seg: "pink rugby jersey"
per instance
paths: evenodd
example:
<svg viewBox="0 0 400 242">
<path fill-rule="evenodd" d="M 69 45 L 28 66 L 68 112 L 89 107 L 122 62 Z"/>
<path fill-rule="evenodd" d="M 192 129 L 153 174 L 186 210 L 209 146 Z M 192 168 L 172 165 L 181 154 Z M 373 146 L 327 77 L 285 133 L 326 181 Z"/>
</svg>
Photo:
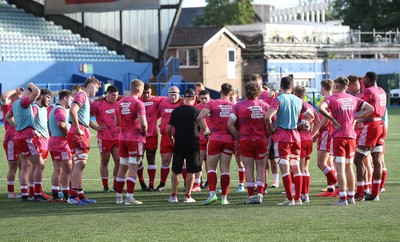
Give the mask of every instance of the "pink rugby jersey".
<svg viewBox="0 0 400 242">
<path fill-rule="evenodd" d="M 158 110 L 158 114 L 161 118 L 160 129 L 160 133 L 162 134 L 166 134 L 166 127 L 170 119 L 171 114 L 174 109 L 180 106 L 181 106 L 182 102 L 181 100 L 175 103 L 171 103 L 169 99 L 167 98 L 160 102 Z"/>
<path fill-rule="evenodd" d="M 212 127 L 211 124 L 210 114 L 209 113 L 205 119 L 205 123 L 206 122 L 208 128 L 211 130 Z M 195 106 L 195 107 L 201 111 L 205 106 L 205 104 L 204 103 L 200 103 Z M 200 140 L 201 141 L 207 142 L 207 138 L 204 136 L 202 132 L 201 131 Z"/>
<path fill-rule="evenodd" d="M 311 120 L 310 125 L 310 131 L 304 131 L 302 130 L 298 133 L 300 133 L 300 137 L 302 141 L 312 141 L 311 133 L 313 121 L 316 119 L 319 119 L 319 116 L 317 112 L 314 107 L 310 104 L 305 102 L 305 106 L 313 112 L 313 114 L 314 118 Z M 300 120 L 304 119 L 304 113 L 301 113 L 299 117 L 299 121 L 302 121 Z"/>
<path fill-rule="evenodd" d="M 210 140 L 213 140 L 227 142 L 233 142 L 233 138 L 228 129 L 227 126 L 228 121 L 233 108 L 234 104 L 228 100 L 220 99 L 212 100 L 205 105 L 206 109 L 210 110 L 210 122 L 213 126 L 210 128 L 211 134 Z"/>
<path fill-rule="evenodd" d="M 115 115 L 117 115 L 119 120 L 119 124 L 120 130 L 118 140 L 131 141 L 135 141 L 145 143 L 145 136 L 142 134 L 140 124 L 138 117 L 140 115 L 146 115 L 145 107 L 143 103 L 137 97 L 127 96 L 120 100 L 117 104 Z"/>
<path fill-rule="evenodd" d="M 107 102 L 104 98 L 103 100 L 96 102 L 95 103 L 91 105 L 91 114 L 94 115 L 99 126 L 105 126 L 106 128 L 102 130 L 97 133 L 97 137 L 98 139 L 109 140 L 117 140 L 118 138 L 119 128 L 115 124 L 114 118 L 115 114 L 115 109 L 117 105 L 117 102 L 111 103 Z"/>
<path fill-rule="evenodd" d="M 263 90 L 259 97 L 259 100 L 261 100 L 265 102 L 270 105 L 273 99 L 275 98 L 275 94 L 274 94 L 270 97 L 269 98 L 270 93 L 264 90 L 264 92 Z"/>
<path fill-rule="evenodd" d="M 240 141 L 247 140 L 258 140 L 267 141 L 268 134 L 266 125 L 265 116 L 268 108 L 268 104 L 264 102 L 257 100 L 246 100 L 239 102 L 234 106 L 232 110 L 232 114 L 237 117 L 237 122 L 239 126 L 239 131 Z"/>
<path fill-rule="evenodd" d="M 354 118 L 357 112 L 361 110 L 361 107 L 364 101 L 360 99 L 349 94 L 343 93 L 334 93 L 333 95 L 323 100 L 328 106 L 331 111 L 331 115 L 336 119 L 339 124 L 341 124 L 341 129 L 336 129 L 333 125 L 331 131 L 331 138 L 337 137 L 350 138 L 356 138 L 356 134 L 353 127 Z"/>
<path fill-rule="evenodd" d="M 159 105 L 162 100 L 166 99 L 166 97 L 162 97 L 150 96 L 149 100 L 145 101 L 144 99 L 140 98 L 140 99 L 144 104 L 146 111 L 146 117 L 148 124 L 148 132 L 147 136 L 156 136 L 158 135 L 157 128 L 157 122 L 160 117 L 158 113 L 158 111 Z"/>
<path fill-rule="evenodd" d="M 373 106 L 374 107 L 374 111 L 370 114 L 370 116 L 375 118 L 379 118 L 383 117 L 386 111 L 386 92 L 381 88 L 376 86 L 372 86 L 363 90 L 363 92 L 361 96 L 361 99 L 367 102 Z"/>
<path fill-rule="evenodd" d="M 4 123 L 5 131 L 4 141 L 7 141 L 14 140 L 15 131 L 15 127 L 14 126 L 10 124 L 4 119 Z M 11 103 L 9 102 L 5 102 L 7 103 L 2 103 L 1 108 L 4 117 L 5 117 L 7 113 L 11 110 Z"/>
</svg>

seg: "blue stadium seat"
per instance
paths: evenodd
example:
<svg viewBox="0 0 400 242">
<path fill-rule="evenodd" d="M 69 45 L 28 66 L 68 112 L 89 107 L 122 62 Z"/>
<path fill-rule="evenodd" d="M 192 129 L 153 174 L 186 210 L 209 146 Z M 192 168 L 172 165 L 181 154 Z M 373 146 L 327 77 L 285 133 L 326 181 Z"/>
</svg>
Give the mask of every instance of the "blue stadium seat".
<svg viewBox="0 0 400 242">
<path fill-rule="evenodd" d="M 123 56 L 117 55 L 116 51 L 109 51 L 106 47 L 100 46 L 95 42 L 90 42 L 88 38 L 82 37 L 77 34 L 73 34 L 71 30 L 64 29 L 60 26 L 55 25 L 53 21 L 47 21 L 42 17 L 36 17 L 31 14 L 25 12 L 21 9 L 17 9 L 14 5 L 9 5 L 5 0 L 0 0 L 0 52 L 5 61 L 124 61 L 131 62 Z"/>
</svg>

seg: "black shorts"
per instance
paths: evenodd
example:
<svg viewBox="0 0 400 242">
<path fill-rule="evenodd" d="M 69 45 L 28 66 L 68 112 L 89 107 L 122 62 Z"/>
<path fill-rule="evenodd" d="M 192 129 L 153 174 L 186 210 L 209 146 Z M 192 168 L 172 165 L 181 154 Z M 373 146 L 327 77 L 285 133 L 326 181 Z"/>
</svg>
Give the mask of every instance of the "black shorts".
<svg viewBox="0 0 400 242">
<path fill-rule="evenodd" d="M 271 143 L 269 149 L 269 154 L 268 158 L 274 160 L 275 158 L 274 142 L 271 138 L 270 143 Z"/>
<path fill-rule="evenodd" d="M 186 165 L 188 174 L 189 173 L 193 173 L 200 172 L 202 169 L 202 163 L 200 159 L 200 153 L 198 150 L 194 151 L 184 151 L 183 152 L 177 151 L 174 152 L 172 164 L 172 171 L 176 174 L 181 174 L 184 161 L 186 158 Z"/>
</svg>

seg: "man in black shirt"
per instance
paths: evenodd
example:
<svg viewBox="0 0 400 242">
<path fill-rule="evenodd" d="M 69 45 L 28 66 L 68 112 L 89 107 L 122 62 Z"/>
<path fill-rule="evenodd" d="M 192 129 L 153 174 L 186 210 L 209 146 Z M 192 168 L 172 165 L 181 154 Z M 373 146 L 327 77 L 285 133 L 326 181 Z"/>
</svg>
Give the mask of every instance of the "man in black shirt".
<svg viewBox="0 0 400 242">
<path fill-rule="evenodd" d="M 199 152 L 199 126 L 197 122 L 197 117 L 200 111 L 193 106 L 195 102 L 196 95 L 193 89 L 188 89 L 184 94 L 183 105 L 174 109 L 167 127 L 167 134 L 174 148 L 174 153 L 172 165 L 172 175 L 171 179 L 172 183 L 172 192 L 171 197 L 167 200 L 170 202 L 178 202 L 177 194 L 179 183 L 179 175 L 182 171 L 182 166 L 186 158 L 187 175 L 186 180 L 186 195 L 183 203 L 192 203 L 196 202 L 191 196 L 191 189 L 194 183 L 194 174 L 201 171 L 201 164 Z M 175 134 L 173 138 L 172 128 L 175 128 Z"/>
</svg>

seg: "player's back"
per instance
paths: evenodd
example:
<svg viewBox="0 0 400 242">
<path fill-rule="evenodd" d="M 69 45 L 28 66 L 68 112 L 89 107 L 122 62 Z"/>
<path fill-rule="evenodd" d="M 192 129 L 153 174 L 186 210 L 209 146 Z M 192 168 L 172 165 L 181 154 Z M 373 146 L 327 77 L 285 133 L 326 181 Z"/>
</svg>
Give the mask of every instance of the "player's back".
<svg viewBox="0 0 400 242">
<path fill-rule="evenodd" d="M 233 107 L 233 103 L 228 100 L 220 99 L 216 99 L 218 100 L 213 100 L 207 103 L 205 107 L 210 110 L 210 123 L 212 124 L 211 131 L 211 140 L 219 140 L 229 142 L 233 141 L 233 138 L 228 129 L 227 124 Z"/>
<path fill-rule="evenodd" d="M 245 100 L 241 102 L 238 102 L 234 107 L 233 112 L 236 116 L 239 127 L 240 140 L 250 140 L 254 139 L 265 140 L 267 139 L 267 130 L 265 116 L 269 105 L 264 102 L 257 100 Z"/>
<path fill-rule="evenodd" d="M 328 105 L 331 111 L 331 114 L 341 126 L 341 129 L 336 129 L 333 125 L 331 132 L 332 137 L 342 137 L 355 138 L 356 136 L 353 126 L 354 118 L 357 112 L 361 109 L 362 100 L 353 96 L 349 94 L 339 92 L 334 94 L 325 100 L 324 100 Z"/>
<path fill-rule="evenodd" d="M 275 100 L 279 100 L 279 109 L 276 115 L 277 120 L 276 121 L 276 125 L 284 129 L 296 129 L 297 127 L 297 123 L 302 109 L 303 103 L 301 99 L 296 96 L 292 94 L 280 94 Z"/>
<path fill-rule="evenodd" d="M 115 115 L 119 116 L 118 117 L 120 130 L 119 136 L 119 140 L 134 140 L 142 142 L 145 142 L 141 134 L 141 128 L 138 116 L 141 115 L 145 115 L 145 110 L 144 105 L 137 97 L 127 96 L 120 100 L 117 105 Z"/>
<path fill-rule="evenodd" d="M 150 96 L 149 100 L 145 100 L 141 98 L 140 99 L 144 104 L 146 111 L 146 117 L 148 124 L 148 136 L 156 136 L 157 134 L 157 121 L 160 117 L 158 112 L 159 106 L 162 100 L 166 99 L 166 97 L 162 97 Z"/>
<path fill-rule="evenodd" d="M 370 104 L 374 107 L 374 111 L 370 114 L 371 117 L 376 118 L 381 118 L 385 115 L 386 109 L 387 96 L 385 91 L 381 88 L 377 86 L 374 86 L 367 88 L 364 90 L 361 98 Z"/>
</svg>

